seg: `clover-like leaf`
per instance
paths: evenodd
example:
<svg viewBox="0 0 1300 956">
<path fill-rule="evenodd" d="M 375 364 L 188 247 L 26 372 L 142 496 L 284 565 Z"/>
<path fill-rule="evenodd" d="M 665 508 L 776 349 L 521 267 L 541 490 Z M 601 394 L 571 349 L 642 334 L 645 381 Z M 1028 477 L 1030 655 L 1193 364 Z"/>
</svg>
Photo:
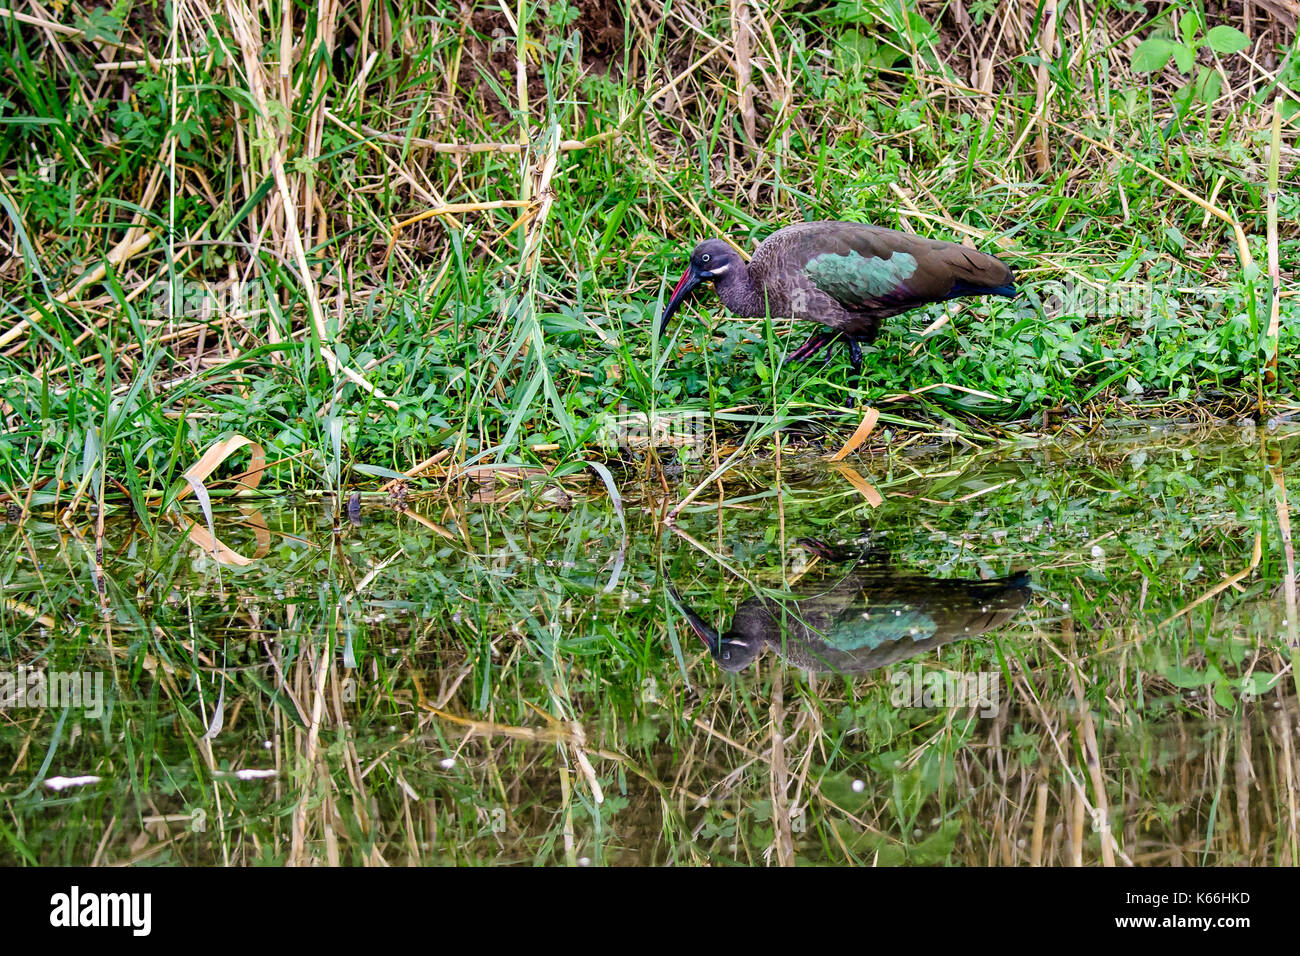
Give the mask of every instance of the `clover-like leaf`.
<svg viewBox="0 0 1300 956">
<path fill-rule="evenodd" d="M 1170 40 L 1160 37 L 1150 37 L 1140 43 L 1133 53 L 1131 64 L 1134 71 L 1141 73 L 1155 72 L 1164 68 L 1179 47 Z"/>
<path fill-rule="evenodd" d="M 1243 32 L 1231 26 L 1221 25 L 1209 30 L 1206 36 L 1206 40 L 1213 51 L 1218 54 L 1224 54 L 1240 52 L 1248 48 L 1251 43 Z"/>
</svg>

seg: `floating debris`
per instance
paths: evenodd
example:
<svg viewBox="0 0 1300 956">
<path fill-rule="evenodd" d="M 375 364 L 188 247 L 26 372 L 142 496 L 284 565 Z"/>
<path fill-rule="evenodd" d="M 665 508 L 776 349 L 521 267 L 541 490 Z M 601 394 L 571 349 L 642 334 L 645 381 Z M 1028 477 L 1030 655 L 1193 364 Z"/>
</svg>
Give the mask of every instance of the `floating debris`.
<svg viewBox="0 0 1300 956">
<path fill-rule="evenodd" d="M 243 781 L 266 779 L 278 776 L 278 771 L 271 769 L 246 768 L 233 771 L 213 771 L 213 778 L 226 778 L 233 777 Z"/>
</svg>

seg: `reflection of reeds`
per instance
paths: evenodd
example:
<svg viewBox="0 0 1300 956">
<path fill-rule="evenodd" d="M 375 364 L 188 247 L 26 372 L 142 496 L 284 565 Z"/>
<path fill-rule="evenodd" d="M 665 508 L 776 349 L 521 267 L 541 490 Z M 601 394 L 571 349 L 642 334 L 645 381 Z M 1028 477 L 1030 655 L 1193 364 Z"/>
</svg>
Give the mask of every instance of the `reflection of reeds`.
<svg viewBox="0 0 1300 956">
<path fill-rule="evenodd" d="M 1290 521 L 1285 477 L 1281 467 L 1270 468 L 1276 492 L 1276 518 L 1282 545 L 1285 564 L 1285 573 L 1283 577 L 1283 591 L 1285 596 L 1287 637 L 1290 645 L 1293 649 L 1300 647 L 1300 621 L 1297 621 L 1297 594 L 1295 554 Z M 1300 681 L 1296 685 L 1300 689 Z"/>
<path fill-rule="evenodd" d="M 0 732 L 0 796 L 22 828 L 0 837 L 0 859 L 52 861 L 355 864 L 506 861 L 1114 864 L 1298 863 L 1296 722 L 1300 720 L 1283 629 L 1288 514 L 1284 480 L 1296 439 L 1240 440 L 1198 445 L 1177 431 L 998 456 L 935 454 L 858 465 L 883 497 L 874 509 L 839 475 L 785 450 L 779 491 L 785 534 L 768 538 L 774 480 L 753 463 L 727 475 L 719 502 L 679 514 L 679 534 L 659 537 L 643 504 L 625 505 L 632 536 L 616 592 L 603 591 L 623 535 L 615 512 L 579 498 L 566 513 L 521 499 L 507 507 L 414 497 L 400 513 L 368 508 L 362 526 L 339 531 L 320 508 L 262 509 L 271 546 L 253 568 L 215 568 L 203 550 L 166 524 L 150 539 L 122 521 L 105 522 L 103 597 L 92 579 L 93 543 L 36 518 L 6 530 L 4 648 L 11 660 L 108 670 L 119 699 L 111 736 L 70 716 L 56 740 L 57 713 L 4 712 Z M 662 581 L 681 580 L 720 623 L 754 587 L 778 591 L 798 578 L 787 542 L 809 534 L 856 533 L 869 518 L 873 541 L 897 563 L 955 576 L 1033 566 L 1037 593 L 1026 615 L 986 639 L 951 645 L 924 660 L 927 670 L 1002 674 L 1003 701 L 996 718 L 979 720 L 966 709 L 895 709 L 884 672 L 851 681 L 778 669 L 766 658 L 742 678 L 722 675 L 696 644 L 671 650 Z M 46 802 L 18 798 L 52 750 L 48 775 L 102 777 L 102 783 L 60 792 L 57 831 Z M 250 552 L 260 533 L 218 506 L 212 516 L 220 538 Z M 1255 571 L 1190 608 L 1197 596 L 1251 564 L 1260 521 L 1266 522 Z M 1256 701 L 1242 699 L 1245 677 L 1284 675 Z M 236 770 L 275 771 L 274 777 L 241 779 Z M 225 717 L 208 740 L 218 697 Z"/>
</svg>

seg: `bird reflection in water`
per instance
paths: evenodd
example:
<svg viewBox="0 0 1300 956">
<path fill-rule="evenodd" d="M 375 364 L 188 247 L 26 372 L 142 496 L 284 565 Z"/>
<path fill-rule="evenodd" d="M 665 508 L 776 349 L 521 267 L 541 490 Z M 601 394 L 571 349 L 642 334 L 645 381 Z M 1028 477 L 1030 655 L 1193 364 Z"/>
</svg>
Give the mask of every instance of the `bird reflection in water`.
<svg viewBox="0 0 1300 956">
<path fill-rule="evenodd" d="M 721 669 L 736 672 L 746 669 L 768 646 L 790 663 L 808 671 L 859 675 L 921 654 L 951 642 L 972 638 L 1010 621 L 1023 609 L 1031 594 L 1031 578 L 1027 570 L 992 580 L 940 579 L 891 569 L 886 553 L 874 550 L 835 548 L 805 537 L 798 544 L 822 559 L 791 588 L 794 598 L 779 600 L 759 595 L 746 600 L 736 610 L 729 629 L 720 634 L 688 606 L 670 583 L 667 591 Z"/>
</svg>

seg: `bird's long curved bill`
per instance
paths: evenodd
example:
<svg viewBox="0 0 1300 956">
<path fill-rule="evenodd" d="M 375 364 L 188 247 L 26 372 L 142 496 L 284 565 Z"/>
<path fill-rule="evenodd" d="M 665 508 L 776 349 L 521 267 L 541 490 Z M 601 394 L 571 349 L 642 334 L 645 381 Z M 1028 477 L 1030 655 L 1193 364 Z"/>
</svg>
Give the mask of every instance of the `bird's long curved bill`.
<svg viewBox="0 0 1300 956">
<path fill-rule="evenodd" d="M 671 583 L 666 589 L 673 604 L 686 618 L 692 629 L 706 646 L 710 653 L 716 653 L 720 640 L 718 632 L 705 623 L 697 614 L 686 605 Z"/>
<path fill-rule="evenodd" d="M 661 339 L 666 330 L 671 317 L 677 310 L 681 304 L 701 282 L 701 278 L 694 267 L 689 267 L 675 287 L 660 320 L 658 335 Z"/>
</svg>

